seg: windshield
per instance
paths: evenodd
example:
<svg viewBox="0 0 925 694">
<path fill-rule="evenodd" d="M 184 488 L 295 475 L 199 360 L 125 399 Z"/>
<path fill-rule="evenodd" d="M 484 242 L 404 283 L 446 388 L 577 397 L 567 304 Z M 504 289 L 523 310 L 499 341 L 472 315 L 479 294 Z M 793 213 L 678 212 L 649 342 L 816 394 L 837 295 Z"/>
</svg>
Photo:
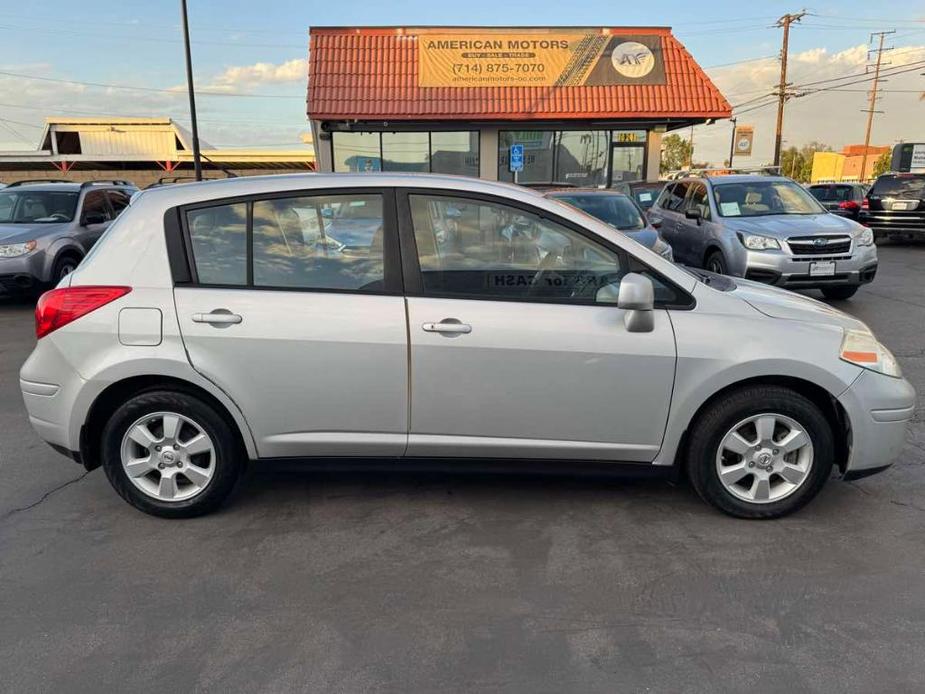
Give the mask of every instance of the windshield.
<svg viewBox="0 0 925 694">
<path fill-rule="evenodd" d="M 869 194 L 880 197 L 921 198 L 925 192 L 925 176 L 908 175 L 889 175 L 878 178 Z"/>
<path fill-rule="evenodd" d="M 556 195 L 555 199 L 568 203 L 616 228 L 621 231 L 636 231 L 645 228 L 646 224 L 637 207 L 626 197 L 622 195 L 589 194 L 585 195 L 575 194 L 577 195 Z"/>
<path fill-rule="evenodd" d="M 813 197 L 802 187 L 790 181 L 778 180 L 754 181 L 742 183 L 713 184 L 714 196 L 719 214 L 724 217 L 749 217 L 775 215 L 801 215 L 820 214 L 826 212 Z"/>
<path fill-rule="evenodd" d="M 69 222 L 74 218 L 78 196 L 77 192 L 47 191 L 36 191 L 19 190 L 15 191 L 0 191 L 0 223 L 14 224 L 21 223 L 46 223 Z"/>
</svg>

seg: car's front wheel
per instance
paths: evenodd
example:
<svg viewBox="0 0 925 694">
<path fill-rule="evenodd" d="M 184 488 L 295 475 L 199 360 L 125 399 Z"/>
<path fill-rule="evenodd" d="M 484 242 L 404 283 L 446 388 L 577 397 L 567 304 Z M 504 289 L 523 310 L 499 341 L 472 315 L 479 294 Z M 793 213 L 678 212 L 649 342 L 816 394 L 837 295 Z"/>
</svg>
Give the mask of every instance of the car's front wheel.
<svg viewBox="0 0 925 694">
<path fill-rule="evenodd" d="M 806 397 L 790 389 L 777 386 L 754 386 L 732 392 L 711 403 L 693 425 L 688 451 L 688 473 L 694 488 L 705 501 L 728 514 L 742 518 L 763 519 L 780 517 L 796 511 L 816 496 L 830 476 L 834 458 L 834 443 L 832 429 L 820 408 Z"/>
<path fill-rule="evenodd" d="M 723 275 L 727 274 L 727 266 L 725 258 L 721 250 L 713 250 L 707 254 L 704 265 L 704 269 L 717 274 Z"/>
<path fill-rule="evenodd" d="M 103 466 L 110 483 L 123 498 L 138 509 L 153 515 L 172 518 L 191 517 L 207 513 L 218 507 L 230 494 L 240 473 L 243 458 L 238 440 L 227 420 L 209 404 L 191 394 L 171 391 L 150 391 L 131 398 L 113 413 L 103 430 L 102 448 Z"/>
</svg>

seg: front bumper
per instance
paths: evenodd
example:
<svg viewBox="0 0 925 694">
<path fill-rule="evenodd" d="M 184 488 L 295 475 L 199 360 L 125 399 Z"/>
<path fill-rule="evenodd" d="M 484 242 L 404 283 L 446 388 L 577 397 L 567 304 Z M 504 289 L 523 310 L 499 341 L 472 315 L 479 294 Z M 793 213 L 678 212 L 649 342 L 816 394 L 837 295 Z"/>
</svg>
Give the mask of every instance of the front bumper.
<svg viewBox="0 0 925 694">
<path fill-rule="evenodd" d="M 32 292 L 47 280 L 44 276 L 44 254 L 38 251 L 34 251 L 27 254 L 12 258 L 0 258 L 0 295 L 14 295 Z"/>
<path fill-rule="evenodd" d="M 859 285 L 871 282 L 876 275 L 878 262 L 875 246 L 854 246 L 850 254 L 794 256 L 784 251 L 747 251 L 744 278 L 787 288 L 811 288 L 829 286 L 846 286 Z M 811 262 L 835 260 L 835 274 L 830 276 L 809 276 Z"/>
<path fill-rule="evenodd" d="M 858 478 L 886 468 L 899 456 L 905 446 L 907 425 L 915 410 L 915 392 L 910 383 L 903 378 L 893 378 L 865 369 L 856 380 L 838 399 L 847 414 L 850 428 L 850 450 L 843 473 L 847 479 Z"/>
</svg>

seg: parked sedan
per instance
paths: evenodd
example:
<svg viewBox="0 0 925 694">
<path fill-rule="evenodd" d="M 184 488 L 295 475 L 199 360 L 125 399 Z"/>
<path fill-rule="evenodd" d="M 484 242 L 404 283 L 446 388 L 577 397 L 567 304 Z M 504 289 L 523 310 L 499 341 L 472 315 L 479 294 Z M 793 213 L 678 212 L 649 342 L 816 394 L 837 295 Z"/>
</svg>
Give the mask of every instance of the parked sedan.
<svg viewBox="0 0 925 694">
<path fill-rule="evenodd" d="M 619 192 L 595 189 L 577 189 L 548 192 L 545 196 L 570 204 L 612 226 L 668 260 L 673 260 L 672 249 L 661 237 L 656 229 L 647 221 L 645 213 L 627 196 Z"/>
<path fill-rule="evenodd" d="M 604 222 L 530 190 L 474 179 L 394 173 L 252 177 L 150 189 L 137 198 L 77 270 L 41 298 L 36 311 L 36 347 L 20 371 L 20 385 L 31 422 L 42 438 L 89 469 L 102 465 L 112 486 L 127 502 L 150 514 L 178 518 L 208 512 L 228 498 L 248 459 L 379 467 L 476 464 L 480 469 L 546 469 L 556 460 L 566 469 L 671 475 L 682 464 L 700 496 L 727 514 L 768 519 L 794 511 L 813 499 L 835 470 L 849 480 L 886 468 L 903 448 L 916 396 L 893 357 L 862 322 L 813 300 L 747 281 L 685 270 L 643 247 Z M 306 241 L 308 209 L 323 209 L 332 199 L 379 211 L 382 233 L 373 235 L 363 253 L 340 254 Z"/>
<path fill-rule="evenodd" d="M 672 248 L 677 261 L 688 265 L 789 288 L 819 288 L 828 299 L 846 299 L 854 295 L 860 286 L 873 280 L 877 270 L 877 254 L 871 230 L 854 221 L 828 213 L 811 194 L 788 178 L 760 175 L 731 175 L 684 179 L 668 184 L 648 215 Z"/>
<path fill-rule="evenodd" d="M 808 191 L 818 200 L 823 207 L 831 213 L 857 220 L 868 189 L 867 185 L 852 183 L 826 183 L 824 184 L 814 184 L 807 187 Z"/>
</svg>

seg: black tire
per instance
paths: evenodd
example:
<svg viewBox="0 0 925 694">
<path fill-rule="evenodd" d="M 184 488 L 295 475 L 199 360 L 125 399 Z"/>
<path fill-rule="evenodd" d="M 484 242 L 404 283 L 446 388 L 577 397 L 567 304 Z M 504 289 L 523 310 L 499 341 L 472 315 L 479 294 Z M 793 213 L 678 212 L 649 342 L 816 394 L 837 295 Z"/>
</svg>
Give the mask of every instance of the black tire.
<svg viewBox="0 0 925 694">
<path fill-rule="evenodd" d="M 152 515 L 168 518 L 188 518 L 206 514 L 218 508 L 229 496 L 241 474 L 245 457 L 239 441 L 228 421 L 210 405 L 192 395 L 182 392 L 157 390 L 135 395 L 116 410 L 105 425 L 102 435 L 102 465 L 111 484 L 118 494 L 135 508 Z M 122 441 L 129 427 L 141 418 L 157 412 L 174 412 L 194 420 L 211 439 L 215 449 L 214 471 L 211 479 L 200 492 L 188 499 L 180 501 L 164 501 L 144 493 L 132 483 L 122 465 L 121 452 Z"/>
<path fill-rule="evenodd" d="M 853 286 L 842 286 L 824 287 L 820 289 L 825 298 L 831 300 L 846 300 L 855 295 L 859 288 L 856 284 Z"/>
<path fill-rule="evenodd" d="M 722 275 L 727 274 L 727 265 L 723 253 L 719 250 L 711 250 L 706 256 L 704 264 L 704 269 L 711 272 Z"/>
<path fill-rule="evenodd" d="M 688 448 L 688 474 L 694 488 L 701 498 L 716 508 L 732 516 L 749 519 L 770 519 L 787 515 L 798 510 L 817 495 L 831 474 L 834 457 L 834 443 L 832 430 L 828 421 L 818 406 L 802 395 L 787 388 L 775 386 L 753 386 L 734 391 L 711 403 L 693 423 Z M 813 462 L 805 480 L 793 493 L 777 501 L 766 503 L 749 502 L 738 498 L 724 487 L 717 472 L 716 455 L 724 436 L 739 422 L 751 416 L 765 413 L 773 413 L 790 417 L 801 425 L 809 436 L 813 447 Z"/>
<path fill-rule="evenodd" d="M 62 279 L 76 269 L 82 259 L 71 253 L 65 253 L 56 259 L 53 268 L 52 274 L 49 285 L 54 286 Z"/>
</svg>

